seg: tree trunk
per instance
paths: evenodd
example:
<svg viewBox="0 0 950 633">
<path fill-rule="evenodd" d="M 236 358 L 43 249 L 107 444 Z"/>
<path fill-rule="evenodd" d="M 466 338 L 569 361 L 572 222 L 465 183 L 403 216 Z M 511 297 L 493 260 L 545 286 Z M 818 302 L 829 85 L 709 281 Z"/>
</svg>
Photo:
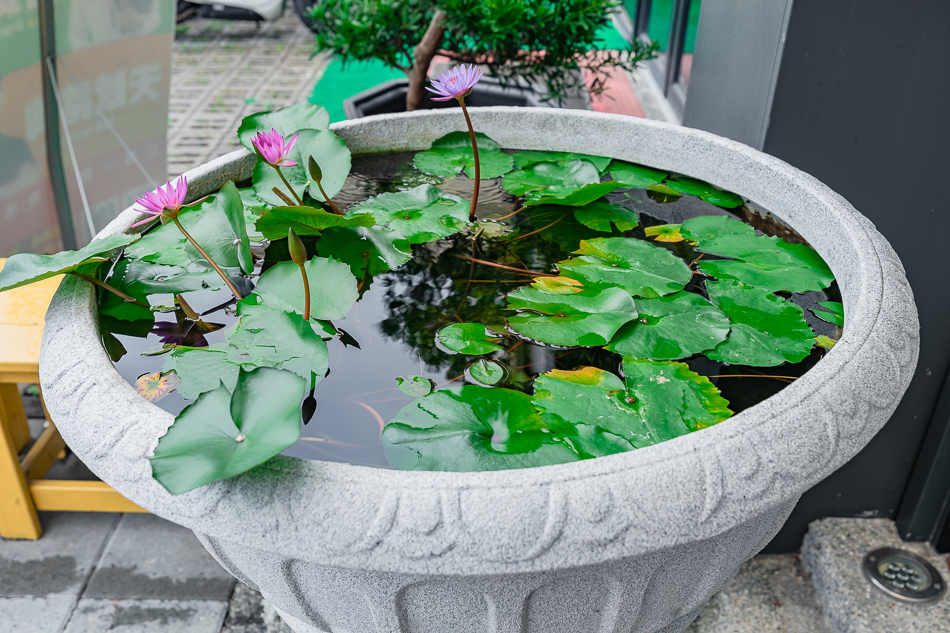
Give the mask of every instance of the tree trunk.
<svg viewBox="0 0 950 633">
<path fill-rule="evenodd" d="M 409 78 L 409 86 L 406 105 L 407 112 L 419 109 L 425 100 L 425 93 L 424 88 L 430 63 L 437 52 L 441 47 L 444 31 L 443 23 L 448 15 L 440 9 L 435 12 L 429 25 L 420 43 L 415 47 L 413 55 L 413 64 Z"/>
</svg>

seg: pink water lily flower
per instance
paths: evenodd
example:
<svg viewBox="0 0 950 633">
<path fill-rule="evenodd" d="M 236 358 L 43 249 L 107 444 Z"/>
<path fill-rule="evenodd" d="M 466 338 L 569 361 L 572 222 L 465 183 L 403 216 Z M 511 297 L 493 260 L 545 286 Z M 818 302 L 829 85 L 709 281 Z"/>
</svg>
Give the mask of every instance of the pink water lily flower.
<svg viewBox="0 0 950 633">
<path fill-rule="evenodd" d="M 425 87 L 431 92 L 441 96 L 430 98 L 435 101 L 446 101 L 454 98 L 458 99 L 467 96 L 474 85 L 480 80 L 484 73 L 478 70 L 475 64 L 467 65 L 463 64 L 457 67 L 439 75 L 438 79 L 432 81 L 432 88 Z"/>
<path fill-rule="evenodd" d="M 295 133 L 288 141 L 278 132 L 273 128 L 268 132 L 260 132 L 252 138 L 252 143 L 265 161 L 272 166 L 280 167 L 297 165 L 297 163 L 286 158 L 293 147 L 299 135 Z"/>
<path fill-rule="evenodd" d="M 180 210 L 186 197 L 188 187 L 186 179 L 184 174 L 177 179 L 175 184 L 168 182 L 164 187 L 160 186 L 152 192 L 146 192 L 136 199 L 136 204 L 141 205 L 142 209 L 135 209 L 153 216 L 131 225 L 133 227 L 149 222 L 164 215 L 172 216 Z"/>
</svg>

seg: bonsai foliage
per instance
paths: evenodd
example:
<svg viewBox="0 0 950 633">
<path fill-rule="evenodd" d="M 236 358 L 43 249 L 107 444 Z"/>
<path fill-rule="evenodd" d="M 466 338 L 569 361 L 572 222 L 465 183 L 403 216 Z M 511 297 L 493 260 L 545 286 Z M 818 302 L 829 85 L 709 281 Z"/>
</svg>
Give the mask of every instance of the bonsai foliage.
<svg viewBox="0 0 950 633">
<path fill-rule="evenodd" d="M 458 100 L 469 134 L 452 132 L 413 157 L 415 168 L 450 180 L 433 185 L 416 177 L 359 200 L 338 195 L 351 172 L 350 150 L 330 129 L 323 108 L 307 104 L 245 118 L 238 137 L 258 155 L 251 180 L 243 190 L 230 181 L 206 199 L 186 205 L 187 181 L 182 178 L 138 199 L 152 225 L 143 235 L 108 235 L 73 253 L 13 256 L 0 273 L 0 289 L 13 288 L 58 274 L 72 274 L 97 286 L 103 344 L 114 361 L 127 354 L 123 337 L 149 337 L 160 343 L 144 352 L 155 365 L 134 380 L 136 391 L 154 403 L 174 394 L 187 401 L 151 456 L 154 477 L 175 495 L 253 469 L 295 443 L 321 400 L 335 395 L 321 385 L 343 354 L 374 354 L 345 329 L 360 326 L 360 303 L 371 287 L 386 317 L 365 317 L 384 336 L 401 343 L 420 369 L 393 377 L 388 390 L 411 400 L 387 420 L 364 402 L 352 402 L 373 413 L 379 426 L 378 446 L 392 467 L 422 470 L 491 470 L 558 464 L 635 450 L 719 424 L 734 413 L 716 381 L 741 374 L 702 375 L 698 370 L 712 361 L 745 367 L 746 375 L 769 376 L 753 368 L 797 363 L 835 344 L 827 335 L 816 336 L 795 293 L 823 291 L 834 281 L 831 271 L 809 246 L 767 236 L 726 214 L 741 197 L 694 178 L 584 154 L 536 151 L 507 153 L 487 136 L 475 135 L 463 101 L 478 73 L 471 68 L 444 75 L 436 90 Z M 676 224 L 658 225 L 623 201 L 639 188 L 658 204 L 693 196 L 721 208 Z M 505 213 L 480 207 L 476 185 L 470 201 L 445 191 L 451 181 L 479 180 L 487 170 L 495 180 L 484 183 L 515 200 Z M 837 301 L 821 301 L 810 309 L 818 319 L 841 326 L 845 308 Z M 425 375 L 428 366 L 446 369 L 453 377 L 440 384 Z M 482 172 L 479 144 L 491 168 Z"/>
<path fill-rule="evenodd" d="M 616 0 L 326 0 L 317 0 L 309 13 L 316 29 L 316 49 L 334 51 L 346 62 L 376 59 L 404 72 L 410 80 L 407 110 L 421 108 L 424 94 L 423 88 L 431 60 L 438 53 L 456 62 L 481 65 L 504 83 L 522 80 L 545 85 L 549 98 L 559 99 L 584 84 L 581 69 L 592 73 L 591 93 L 600 94 L 605 90 L 606 71 L 616 67 L 632 70 L 637 63 L 655 56 L 656 46 L 635 42 L 629 50 L 617 51 L 600 50 L 597 39 L 597 32 L 610 23 L 610 14 L 620 3 Z"/>
</svg>

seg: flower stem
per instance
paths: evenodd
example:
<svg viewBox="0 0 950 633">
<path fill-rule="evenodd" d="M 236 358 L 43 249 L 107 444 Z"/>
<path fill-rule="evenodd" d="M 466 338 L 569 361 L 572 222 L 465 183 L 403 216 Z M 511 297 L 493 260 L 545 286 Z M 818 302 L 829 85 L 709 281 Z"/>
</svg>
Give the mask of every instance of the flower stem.
<svg viewBox="0 0 950 633">
<path fill-rule="evenodd" d="M 107 284 L 93 277 L 74 271 L 70 271 L 72 275 L 95 285 L 123 299 L 124 301 L 145 307 L 150 308 L 150 304 L 141 302 L 136 300 L 130 296 Z"/>
<path fill-rule="evenodd" d="M 321 194 L 332 209 L 334 213 L 339 215 L 343 215 L 343 213 L 335 204 L 326 193 L 322 186 L 321 182 L 317 179 L 316 183 Z"/>
<path fill-rule="evenodd" d="M 279 166 L 274 165 L 274 167 L 280 177 L 291 193 L 298 204 L 298 205 L 303 206 L 302 200 L 300 198 L 296 193 L 294 189 L 283 174 Z"/>
<path fill-rule="evenodd" d="M 272 187 L 272 191 L 279 197 L 284 201 L 287 206 L 293 206 L 293 201 L 276 186 Z"/>
<path fill-rule="evenodd" d="M 231 291 L 238 301 L 243 300 L 242 296 L 222 269 L 216 264 L 208 254 L 194 239 L 185 229 L 177 217 L 172 217 L 173 221 L 185 237 L 206 260 L 219 275 Z"/>
<path fill-rule="evenodd" d="M 304 295 L 305 299 L 304 304 L 304 312 L 303 317 L 305 321 L 309 321 L 311 309 L 311 300 L 309 282 L 307 273 L 303 264 L 299 265 L 299 266 L 302 277 L 304 290 Z"/>
<path fill-rule="evenodd" d="M 477 220 L 476 212 L 480 183 L 480 164 L 477 145 L 474 130 L 464 102 L 464 97 L 457 97 L 468 127 L 472 146 L 475 168 L 474 187 L 470 210 L 469 222 L 473 222 Z"/>
</svg>

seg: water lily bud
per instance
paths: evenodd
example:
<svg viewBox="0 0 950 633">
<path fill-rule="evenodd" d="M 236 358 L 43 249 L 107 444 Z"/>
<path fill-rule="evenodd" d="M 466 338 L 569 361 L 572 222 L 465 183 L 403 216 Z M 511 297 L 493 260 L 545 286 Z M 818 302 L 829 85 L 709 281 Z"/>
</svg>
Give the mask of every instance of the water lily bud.
<svg viewBox="0 0 950 633">
<path fill-rule="evenodd" d="M 311 155 L 308 162 L 309 172 L 313 181 L 318 183 L 322 181 L 322 172 L 319 166 L 313 157 Z"/>
<path fill-rule="evenodd" d="M 292 261 L 299 266 L 303 265 L 307 259 L 307 253 L 306 248 L 299 236 L 295 233 L 293 229 L 289 227 L 288 232 L 288 243 Z"/>
</svg>

